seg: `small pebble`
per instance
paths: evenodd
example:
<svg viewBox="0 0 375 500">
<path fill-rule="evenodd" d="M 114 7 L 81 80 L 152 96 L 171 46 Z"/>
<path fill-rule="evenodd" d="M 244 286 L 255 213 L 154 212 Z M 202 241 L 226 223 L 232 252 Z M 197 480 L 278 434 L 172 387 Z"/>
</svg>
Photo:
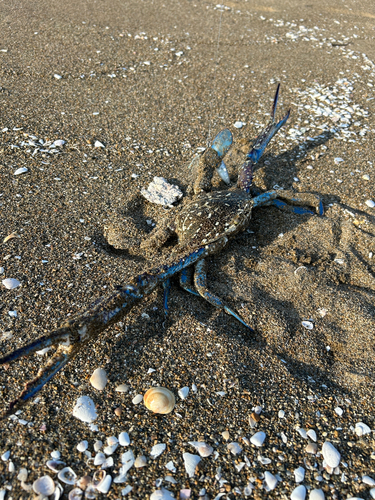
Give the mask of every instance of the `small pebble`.
<svg viewBox="0 0 375 500">
<path fill-rule="evenodd" d="M 132 403 L 135 405 L 136 405 L 142 402 L 143 400 L 143 395 L 139 394 L 137 395 L 132 399 Z"/>
</svg>

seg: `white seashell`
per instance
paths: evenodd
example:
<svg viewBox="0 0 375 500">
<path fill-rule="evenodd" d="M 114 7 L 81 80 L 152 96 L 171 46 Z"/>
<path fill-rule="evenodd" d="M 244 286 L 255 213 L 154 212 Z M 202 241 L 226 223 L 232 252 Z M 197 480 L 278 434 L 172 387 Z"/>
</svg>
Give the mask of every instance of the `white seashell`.
<svg viewBox="0 0 375 500">
<path fill-rule="evenodd" d="M 264 465 L 267 465 L 271 463 L 272 461 L 272 460 L 266 457 L 259 455 L 258 458 L 259 462 Z"/>
<path fill-rule="evenodd" d="M 233 126 L 238 129 L 242 128 L 242 127 L 247 124 L 241 121 L 236 121 Z"/>
<path fill-rule="evenodd" d="M 16 288 L 21 284 L 17 279 L 12 278 L 9 278 L 2 280 L 4 287 L 10 290 Z"/>
<path fill-rule="evenodd" d="M 17 478 L 18 480 L 24 482 L 26 481 L 28 476 L 28 472 L 26 468 L 21 468 L 18 473 Z"/>
<path fill-rule="evenodd" d="M 107 377 L 106 372 L 105 370 L 101 368 L 97 368 L 93 373 L 90 378 L 90 382 L 93 387 L 98 390 L 103 390 L 108 381 Z"/>
<path fill-rule="evenodd" d="M 107 444 L 110 446 L 112 446 L 119 443 L 119 441 L 117 437 L 115 436 L 110 436 L 108 437 L 107 438 Z"/>
<path fill-rule="evenodd" d="M 234 455 L 238 455 L 242 451 L 242 447 L 236 442 L 232 442 L 227 445 L 227 447 L 232 454 Z"/>
<path fill-rule="evenodd" d="M 94 146 L 96 148 L 105 148 L 104 144 L 97 140 L 96 139 Z"/>
<path fill-rule="evenodd" d="M 69 467 L 64 467 L 58 474 L 58 479 L 63 482 L 63 483 L 72 485 L 75 484 L 76 480 L 77 480 L 77 476 L 73 470 Z"/>
<path fill-rule="evenodd" d="M 137 395 L 132 399 L 132 403 L 135 405 L 136 405 L 142 402 L 143 400 L 143 396 L 139 394 Z"/>
<path fill-rule="evenodd" d="M 305 469 L 301 466 L 294 470 L 295 482 L 298 483 L 299 483 L 303 481 L 305 476 Z"/>
<path fill-rule="evenodd" d="M 12 174 L 15 175 L 19 175 L 27 172 L 28 170 L 28 168 L 24 167 L 22 167 L 18 169 Z"/>
<path fill-rule="evenodd" d="M 91 398 L 88 396 L 81 396 L 77 401 L 75 406 L 73 410 L 73 416 L 84 422 L 90 423 L 96 420 L 97 416 L 95 405 Z"/>
<path fill-rule="evenodd" d="M 307 439 L 308 438 L 306 430 L 302 428 L 297 428 L 297 432 L 300 434 L 303 439 Z"/>
<path fill-rule="evenodd" d="M 102 493 L 106 494 L 109 490 L 112 482 L 112 478 L 110 475 L 106 475 L 106 476 L 96 487 L 96 489 Z"/>
<path fill-rule="evenodd" d="M 147 458 L 143 455 L 141 455 L 136 458 L 134 463 L 134 467 L 139 468 L 143 467 L 147 465 Z"/>
<path fill-rule="evenodd" d="M 183 453 L 184 465 L 185 463 L 185 469 L 187 473 L 190 478 L 194 477 L 196 468 L 199 463 L 202 460 L 199 456 L 188 453 Z"/>
<path fill-rule="evenodd" d="M 334 410 L 338 416 L 342 416 L 343 415 L 343 411 L 342 408 L 338 407 L 337 406 Z"/>
<path fill-rule="evenodd" d="M 13 311 L 8 311 L 8 315 L 11 317 L 17 318 L 18 315 L 16 310 L 11 310 Z"/>
<path fill-rule="evenodd" d="M 183 400 L 185 400 L 187 398 L 189 391 L 189 387 L 182 387 L 178 392 L 179 397 Z"/>
<path fill-rule="evenodd" d="M 119 444 L 122 446 L 126 446 L 130 445 L 130 440 L 129 436 L 127 432 L 121 432 L 118 439 L 119 439 Z"/>
<path fill-rule="evenodd" d="M 109 456 L 103 463 L 102 462 L 101 469 L 105 469 L 108 468 L 113 467 L 114 463 L 113 457 Z"/>
<path fill-rule="evenodd" d="M 156 458 L 164 452 L 166 448 L 166 444 L 162 443 L 161 443 L 153 446 L 150 453 L 151 458 L 155 459 Z"/>
<path fill-rule="evenodd" d="M 132 491 L 133 487 L 129 485 L 126 486 L 126 487 L 121 490 L 121 494 L 122 496 L 126 496 L 128 493 Z"/>
<path fill-rule="evenodd" d="M 87 440 L 84 440 L 80 442 L 77 446 L 77 450 L 81 452 L 83 452 L 88 449 L 88 444 Z"/>
<path fill-rule="evenodd" d="M 176 472 L 176 468 L 173 462 L 174 461 L 169 461 L 171 462 L 168 462 L 165 466 L 167 469 L 174 473 Z"/>
<path fill-rule="evenodd" d="M 250 438 L 250 442 L 255 445 L 255 446 L 260 447 L 262 446 L 266 437 L 266 435 L 263 431 L 259 431 Z"/>
<path fill-rule="evenodd" d="M 315 489 L 310 491 L 309 500 L 325 500 L 325 496 L 323 490 L 319 489 Z"/>
<path fill-rule="evenodd" d="M 370 427 L 366 424 L 362 422 L 358 422 L 355 426 L 355 433 L 360 437 L 367 434 L 371 433 L 371 431 Z"/>
<path fill-rule="evenodd" d="M 369 476 L 365 475 L 363 476 L 362 477 L 362 482 L 370 486 L 375 486 L 375 480 Z"/>
<path fill-rule="evenodd" d="M 96 488 L 105 478 L 107 474 L 105 470 L 99 470 L 95 472 L 93 478 L 92 483 L 95 487 Z"/>
<path fill-rule="evenodd" d="M 10 455 L 10 450 L 9 450 L 5 452 L 1 455 L 1 460 L 3 461 L 7 461 L 9 459 Z"/>
<path fill-rule="evenodd" d="M 69 493 L 68 499 L 71 500 L 81 500 L 83 497 L 83 491 L 79 488 L 73 488 Z"/>
<path fill-rule="evenodd" d="M 230 436 L 229 431 L 225 430 L 227 431 L 223 431 L 222 433 L 222 437 L 226 440 L 228 440 Z"/>
<path fill-rule="evenodd" d="M 163 488 L 161 490 L 157 490 L 152 493 L 150 497 L 150 500 L 175 500 L 175 497 L 167 490 Z"/>
<path fill-rule="evenodd" d="M 126 384 L 121 384 L 115 388 L 115 391 L 122 393 L 127 393 L 129 390 L 129 386 Z"/>
<path fill-rule="evenodd" d="M 101 465 L 105 462 L 106 458 L 106 455 L 104 453 L 100 452 L 97 452 L 94 458 L 94 465 Z"/>
<path fill-rule="evenodd" d="M 207 457 L 211 455 L 213 451 L 213 448 L 204 442 L 189 442 L 189 444 L 193 446 L 198 452 L 201 457 Z"/>
<path fill-rule="evenodd" d="M 223 160 L 219 166 L 216 170 L 218 174 L 225 183 L 229 185 L 230 183 L 230 177 L 226 166 Z"/>
<path fill-rule="evenodd" d="M 173 393 L 167 389 L 163 387 L 153 387 L 146 392 L 144 396 L 144 403 L 147 408 L 151 411 L 155 413 L 163 414 L 167 414 L 171 412 L 175 405 L 175 397 Z"/>
<path fill-rule="evenodd" d="M 134 465 L 135 460 L 133 452 L 130 449 L 129 451 L 122 454 L 121 459 L 123 465 L 122 466 L 120 470 L 121 475 L 122 474 L 126 474 L 129 469 Z"/>
<path fill-rule="evenodd" d="M 2 267 L 0 267 L 0 274 L 3 274 L 4 272 L 4 268 Z"/>
<path fill-rule="evenodd" d="M 306 496 L 306 490 L 305 486 L 301 485 L 299 485 L 292 491 L 291 496 L 290 495 L 291 500 L 305 500 Z"/>
<path fill-rule="evenodd" d="M 365 204 L 370 208 L 374 208 L 375 206 L 375 201 L 371 200 L 366 200 Z"/>
<path fill-rule="evenodd" d="M 53 480 L 50 476 L 46 475 L 37 479 L 32 485 L 34 492 L 42 496 L 49 496 L 53 494 L 55 490 L 55 485 Z"/>
<path fill-rule="evenodd" d="M 278 415 L 279 418 L 284 418 L 285 416 L 285 411 L 283 410 L 279 410 Z"/>
<path fill-rule="evenodd" d="M 62 147 L 66 142 L 66 141 L 59 139 L 61 140 L 55 140 L 54 142 L 51 146 L 51 147 L 55 146 L 53 147 Z"/>
<path fill-rule="evenodd" d="M 173 476 L 168 475 L 164 477 L 164 480 L 169 482 L 173 484 L 177 484 L 177 482 L 173 477 Z"/>
<path fill-rule="evenodd" d="M 325 462 L 326 460 L 327 465 L 333 469 L 339 466 L 341 458 L 341 456 L 337 449 L 328 441 L 325 441 L 322 447 L 322 452 Z"/>
<path fill-rule="evenodd" d="M 58 472 L 66 465 L 65 462 L 57 460 L 49 460 L 46 465 L 52 470 L 57 473 Z"/>
<path fill-rule="evenodd" d="M 310 321 L 302 321 L 302 326 L 307 329 L 310 330 L 312 330 L 314 328 L 314 324 Z"/>
<path fill-rule="evenodd" d="M 53 75 L 55 79 L 59 80 L 62 79 L 62 76 L 58 74 L 55 74 Z"/>
<path fill-rule="evenodd" d="M 96 442 L 95 440 L 94 446 L 94 450 L 95 452 L 99 451 L 102 446 L 103 446 L 103 442 L 101 440 L 97 440 Z"/>
<path fill-rule="evenodd" d="M 111 455 L 115 452 L 118 447 L 118 443 L 113 444 L 115 445 L 106 446 L 103 450 L 106 455 Z"/>
<path fill-rule="evenodd" d="M 267 485 L 270 490 L 272 490 L 276 488 L 278 481 L 278 479 L 271 473 L 267 471 L 264 473 L 264 477 Z"/>
<path fill-rule="evenodd" d="M 316 433 L 313 429 L 309 429 L 307 432 L 307 436 L 312 440 L 315 442 L 317 441 L 317 437 Z"/>
</svg>

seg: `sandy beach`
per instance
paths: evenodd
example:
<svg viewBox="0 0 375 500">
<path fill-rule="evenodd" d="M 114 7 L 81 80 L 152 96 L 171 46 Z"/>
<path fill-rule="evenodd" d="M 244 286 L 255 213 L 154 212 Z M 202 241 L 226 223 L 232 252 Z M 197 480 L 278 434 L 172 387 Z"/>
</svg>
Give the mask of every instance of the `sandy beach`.
<svg viewBox="0 0 375 500">
<path fill-rule="evenodd" d="M 157 175 L 180 188 L 186 201 L 191 159 L 223 128 L 231 129 L 235 141 L 225 160 L 233 184 L 252 142 L 268 121 L 277 83 L 281 83 L 278 117 L 291 110 L 290 117 L 255 168 L 253 186 L 260 192 L 279 188 L 316 194 L 323 200 L 325 215 L 301 215 L 271 207 L 255 208 L 250 228 L 230 241 L 224 250 L 208 259 L 208 287 L 248 322 L 254 333 L 226 314 L 180 288 L 177 277 L 172 280 L 168 317 L 163 312 L 163 288 L 159 287 L 79 354 L 18 413 L 0 422 L 0 500 L 42 498 L 34 481 L 44 476 L 52 477 L 52 499 L 102 498 L 135 500 L 269 498 L 300 500 L 375 499 L 374 377 L 375 331 L 375 144 L 375 12 L 372 1 L 231 1 L 224 4 L 194 0 L 57 2 L 44 0 L 9 2 L 0 1 L 0 346 L 1 356 L 55 330 L 63 321 L 84 311 L 90 304 L 142 272 L 166 261 L 176 240 L 150 255 L 140 249 L 140 242 L 166 217 L 179 212 L 181 201 L 171 208 L 149 203 L 139 194 Z M 51 352 L 19 360 L 0 369 L 0 414 L 51 356 Z M 166 387 L 174 393 L 177 405 L 169 415 L 153 415 L 135 398 L 154 386 Z M 80 396 L 89 396 L 96 406 L 97 418 L 90 425 L 72 415 Z M 89 384 L 93 371 L 103 367 L 109 380 L 102 391 Z M 117 249 L 106 240 L 108 226 L 118 232 L 127 249 Z M 79 480 L 85 476 L 97 479 L 102 469 L 108 477 L 98 490 Z M 69 485 L 57 475 L 61 467 L 70 467 L 76 476 Z M 123 431 L 129 436 L 115 450 L 106 449 Z M 227 189 L 215 173 L 213 191 Z M 208 457 L 194 443 L 207 443 Z M 7 288 L 8 279 L 18 280 L 19 286 Z M 185 400 L 177 393 L 185 387 Z"/>
</svg>

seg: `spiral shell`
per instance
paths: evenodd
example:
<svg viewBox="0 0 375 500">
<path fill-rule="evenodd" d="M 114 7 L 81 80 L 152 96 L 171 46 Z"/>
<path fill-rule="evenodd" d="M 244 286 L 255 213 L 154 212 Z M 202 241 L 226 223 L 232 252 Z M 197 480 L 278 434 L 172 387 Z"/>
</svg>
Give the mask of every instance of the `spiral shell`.
<svg viewBox="0 0 375 500">
<path fill-rule="evenodd" d="M 167 389 L 163 387 L 152 387 L 145 393 L 144 398 L 144 403 L 147 408 L 151 411 L 155 413 L 163 414 L 167 414 L 171 412 L 175 405 L 175 397 L 173 393 Z"/>
</svg>

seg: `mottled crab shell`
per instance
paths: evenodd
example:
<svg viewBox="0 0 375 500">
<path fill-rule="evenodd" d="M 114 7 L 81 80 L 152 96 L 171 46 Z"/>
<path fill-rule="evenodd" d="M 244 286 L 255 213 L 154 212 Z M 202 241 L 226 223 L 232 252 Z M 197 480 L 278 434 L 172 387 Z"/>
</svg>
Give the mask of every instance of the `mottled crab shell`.
<svg viewBox="0 0 375 500">
<path fill-rule="evenodd" d="M 144 398 L 144 403 L 147 408 L 151 411 L 155 413 L 163 414 L 167 414 L 171 412 L 175 405 L 175 397 L 173 393 L 167 389 L 163 387 L 152 387 L 145 393 Z"/>
</svg>

